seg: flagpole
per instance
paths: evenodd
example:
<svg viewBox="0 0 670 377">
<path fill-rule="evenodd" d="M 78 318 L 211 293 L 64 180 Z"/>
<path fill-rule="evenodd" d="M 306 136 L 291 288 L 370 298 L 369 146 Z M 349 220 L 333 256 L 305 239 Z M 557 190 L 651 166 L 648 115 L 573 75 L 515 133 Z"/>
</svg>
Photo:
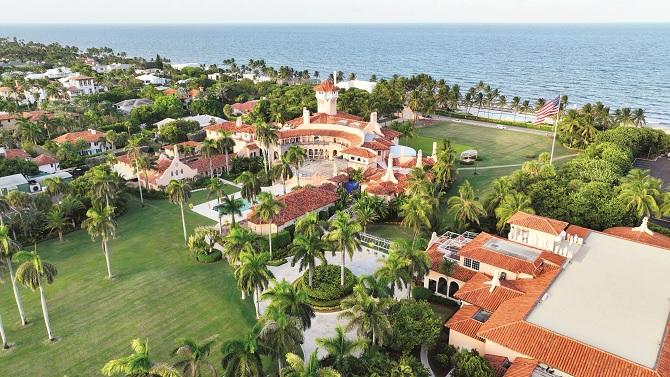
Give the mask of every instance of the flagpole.
<svg viewBox="0 0 670 377">
<path fill-rule="evenodd" d="M 554 164 L 553 163 L 553 160 L 555 145 L 556 140 L 558 123 L 560 118 L 561 104 L 562 97 L 561 96 L 559 92 L 559 100 L 555 123 L 554 126 L 554 131 L 551 150 L 550 159 L 550 165 Z"/>
</svg>

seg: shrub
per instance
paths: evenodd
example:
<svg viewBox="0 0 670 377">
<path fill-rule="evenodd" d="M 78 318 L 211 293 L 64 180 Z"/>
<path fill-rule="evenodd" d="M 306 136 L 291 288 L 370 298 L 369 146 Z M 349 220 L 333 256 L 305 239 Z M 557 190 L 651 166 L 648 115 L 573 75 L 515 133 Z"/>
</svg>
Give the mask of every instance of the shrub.
<svg viewBox="0 0 670 377">
<path fill-rule="evenodd" d="M 196 255 L 196 259 L 198 262 L 205 263 L 212 263 L 218 261 L 222 259 L 222 253 L 221 251 L 217 249 L 210 254 L 206 254 L 202 253 Z"/>
<path fill-rule="evenodd" d="M 433 346 L 439 337 L 442 326 L 442 322 L 433 311 L 430 304 L 426 301 L 406 300 L 401 300 L 392 304 L 388 316 L 391 326 L 392 331 L 388 347 L 393 350 L 404 354 L 408 354 L 421 345 L 425 345 L 429 347 Z"/>
<path fill-rule="evenodd" d="M 326 301 L 337 300 L 347 296 L 353 292 L 353 288 L 356 283 L 356 278 L 350 270 L 345 268 L 345 277 L 344 286 L 340 286 L 340 266 L 336 265 L 319 265 L 314 269 L 313 282 L 313 286 L 309 287 L 307 280 L 307 272 L 302 276 L 304 289 L 310 298 L 321 301 Z"/>
<path fill-rule="evenodd" d="M 290 232 L 288 230 L 284 229 L 272 235 L 273 258 L 281 255 L 280 250 L 285 249 L 291 244 L 292 240 Z M 269 244 L 267 236 L 258 236 L 258 244 L 261 251 L 269 252 Z"/>
<path fill-rule="evenodd" d="M 412 290 L 412 297 L 417 300 L 421 300 L 425 301 L 429 299 L 432 295 L 432 292 L 428 289 L 424 287 L 414 287 Z"/>
</svg>

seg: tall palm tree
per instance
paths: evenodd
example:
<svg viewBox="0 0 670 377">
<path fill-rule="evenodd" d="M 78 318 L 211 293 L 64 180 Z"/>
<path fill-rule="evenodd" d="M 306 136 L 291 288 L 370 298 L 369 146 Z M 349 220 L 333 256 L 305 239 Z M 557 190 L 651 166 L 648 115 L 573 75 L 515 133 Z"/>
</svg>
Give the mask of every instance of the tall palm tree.
<svg viewBox="0 0 670 377">
<path fill-rule="evenodd" d="M 10 348 L 5 331 L 2 319 L 2 315 L 0 315 L 0 339 L 2 342 L 2 349 L 8 349 Z"/>
<path fill-rule="evenodd" d="M 244 207 L 244 202 L 242 199 L 234 198 L 233 195 L 227 195 L 223 197 L 222 203 L 212 208 L 219 213 L 219 218 L 224 215 L 230 215 L 232 225 L 235 225 L 235 215 L 240 216 L 243 214 L 241 212 Z"/>
<path fill-rule="evenodd" d="M 379 216 L 373 207 L 364 203 L 357 201 L 353 207 L 353 211 L 356 219 L 361 226 L 363 232 L 366 232 L 367 225 L 372 223 L 378 220 Z"/>
<path fill-rule="evenodd" d="M 256 125 L 256 137 L 259 142 L 263 147 L 262 151 L 264 155 L 264 165 L 266 173 L 269 171 L 270 158 L 270 147 L 276 144 L 279 138 L 278 130 L 271 125 L 265 123 L 261 123 Z"/>
<path fill-rule="evenodd" d="M 514 119 L 512 120 L 516 121 L 516 117 L 519 110 L 521 101 L 520 97 L 516 96 L 514 96 L 511 101 L 510 104 L 511 107 L 514 112 Z"/>
<path fill-rule="evenodd" d="M 359 241 L 356 235 L 362 231 L 361 225 L 353 219 L 345 212 L 338 211 L 331 222 L 329 232 L 325 237 L 333 246 L 333 253 L 338 251 L 342 254 L 340 286 L 344 286 L 344 272 L 346 260 L 347 253 L 352 260 L 355 251 L 359 251 Z"/>
<path fill-rule="evenodd" d="M 370 337 L 372 345 L 376 344 L 382 346 L 391 330 L 391 325 L 388 318 L 389 300 L 385 299 L 378 299 L 369 295 L 362 286 L 358 285 L 354 288 L 354 294 L 342 300 L 341 304 L 342 312 L 338 315 L 338 319 L 342 319 L 347 321 L 345 328 L 346 332 L 356 329 L 359 336 L 364 337 Z"/>
<path fill-rule="evenodd" d="M 301 273 L 304 269 L 308 269 L 308 283 L 309 287 L 313 287 L 313 273 L 317 260 L 321 261 L 322 264 L 327 264 L 327 261 L 325 257 L 325 251 L 327 247 L 327 243 L 322 240 L 317 233 L 307 236 L 303 234 L 297 233 L 292 242 L 291 250 L 293 255 L 291 262 L 292 267 L 299 262 L 299 270 Z"/>
<path fill-rule="evenodd" d="M 632 111 L 631 108 L 624 108 L 620 109 L 615 110 L 615 121 L 618 125 L 627 126 L 632 126 L 635 124 L 634 120 L 634 116 Z"/>
<path fill-rule="evenodd" d="M 307 329 L 311 327 L 311 321 L 315 316 L 314 309 L 308 304 L 309 299 L 305 291 L 298 288 L 284 279 L 280 281 L 274 281 L 274 284 L 263 293 L 261 297 L 264 300 L 269 300 L 270 304 L 268 307 L 299 319 L 303 329 Z"/>
<path fill-rule="evenodd" d="M 221 198 L 226 195 L 225 188 L 226 190 L 226 186 L 218 177 L 211 177 L 206 186 L 207 190 L 207 200 L 210 200 L 211 197 L 217 197 L 217 204 L 221 204 Z"/>
<path fill-rule="evenodd" d="M 395 252 L 408 261 L 408 269 L 412 278 L 417 280 L 422 281 L 430 269 L 431 263 L 430 259 L 424 249 L 416 247 L 412 243 L 407 240 L 399 240 L 391 243 L 390 252 Z M 411 295 L 411 290 L 408 291 Z"/>
<path fill-rule="evenodd" d="M 358 283 L 365 292 L 373 297 L 382 299 L 383 298 L 392 298 L 392 293 L 390 289 L 390 285 L 388 281 L 385 277 L 377 275 L 365 275 L 358 278 Z"/>
<path fill-rule="evenodd" d="M 246 171 L 241 174 L 235 179 L 235 183 L 240 184 L 241 186 L 241 194 L 242 198 L 246 199 L 249 203 L 253 203 L 257 195 L 261 192 L 260 185 L 257 174 L 255 174 L 249 171 Z"/>
<path fill-rule="evenodd" d="M 268 226 L 268 236 L 270 257 L 272 258 L 273 254 L 272 245 L 272 222 L 280 213 L 285 206 L 284 202 L 276 201 L 270 192 L 263 192 L 258 195 L 259 204 L 255 207 L 255 214 L 260 220 L 265 222 Z"/>
<path fill-rule="evenodd" d="M 395 292 L 396 287 L 399 288 L 406 287 L 409 289 L 412 277 L 409 269 L 410 261 L 396 251 L 391 251 L 383 262 L 382 266 L 375 272 L 375 276 L 389 282 L 390 283 L 392 292 Z"/>
<path fill-rule="evenodd" d="M 307 238 L 314 237 L 312 236 L 321 237 L 323 234 L 323 228 L 316 212 L 309 212 L 302 217 L 296 222 L 295 229 L 295 234 L 302 235 Z"/>
<path fill-rule="evenodd" d="M 430 207 L 426 198 L 419 196 L 412 196 L 404 200 L 400 206 L 400 215 L 402 218 L 402 225 L 412 229 L 414 233 L 414 238 L 415 240 L 421 228 L 430 228 Z"/>
<path fill-rule="evenodd" d="M 181 213 L 184 241 L 186 244 L 187 240 L 187 234 L 184 211 L 184 204 L 188 202 L 191 194 L 191 189 L 189 184 L 184 181 L 171 180 L 166 188 L 166 192 L 168 196 L 169 201 L 174 204 L 179 204 Z"/>
<path fill-rule="evenodd" d="M 261 321 L 261 328 L 259 334 L 259 338 L 271 352 L 275 358 L 278 364 L 278 370 L 282 370 L 282 359 L 287 352 L 294 352 L 304 341 L 301 322 L 298 318 L 286 314 L 275 308 L 267 310 L 265 315 Z"/>
<path fill-rule="evenodd" d="M 262 363 L 260 354 L 261 346 L 258 342 L 258 334 L 253 330 L 242 339 L 229 340 L 224 342 L 221 348 L 222 358 L 222 365 L 225 377 L 263 377 L 263 372 Z"/>
<path fill-rule="evenodd" d="M 112 218 L 113 209 L 110 207 L 99 209 L 92 207 L 86 212 L 87 219 L 82 222 L 82 228 L 87 230 L 93 241 L 100 239 L 101 241 L 103 253 L 106 260 L 108 279 L 112 279 L 113 275 L 112 276 L 110 256 L 111 252 L 108 245 L 108 241 L 114 237 L 116 232 L 116 223 Z"/>
<path fill-rule="evenodd" d="M 480 218 L 486 215 L 483 205 L 476 199 L 474 191 L 469 181 L 467 179 L 459 188 L 459 195 L 449 198 L 447 202 L 448 210 L 451 215 L 462 224 L 466 226 L 473 223 L 479 224 Z"/>
<path fill-rule="evenodd" d="M 63 240 L 63 230 L 67 227 L 68 223 L 65 217 L 63 209 L 59 206 L 54 206 L 47 214 L 46 218 L 47 222 L 46 224 L 46 228 L 53 232 L 53 231 L 57 232 L 59 237 L 59 241 L 62 242 Z"/>
<path fill-rule="evenodd" d="M 76 219 L 78 218 L 85 208 L 84 204 L 77 198 L 71 195 L 67 195 L 59 202 L 58 206 L 63 209 L 64 214 L 66 218 L 70 220 L 73 228 L 76 228 Z"/>
<path fill-rule="evenodd" d="M 201 369 L 207 370 L 209 375 L 212 377 L 216 377 L 217 375 L 216 369 L 212 363 L 207 360 L 216 337 L 214 336 L 205 340 L 200 344 L 191 339 L 182 339 L 178 340 L 178 346 L 172 351 L 172 355 L 181 358 L 174 366 L 182 371 L 183 375 L 186 377 L 197 377 L 201 376 Z"/>
<path fill-rule="evenodd" d="M 57 195 L 62 194 L 66 187 L 66 183 L 62 178 L 58 177 L 48 178 L 43 180 L 42 185 L 46 187 L 46 191 L 53 200 Z"/>
<path fill-rule="evenodd" d="M 240 256 L 243 252 L 252 253 L 256 252 L 256 235 L 248 229 L 235 225 L 231 227 L 231 228 L 228 234 L 224 237 L 223 242 L 226 257 L 230 265 L 234 266 L 238 265 Z"/>
<path fill-rule="evenodd" d="M 514 192 L 506 195 L 495 210 L 496 219 L 498 219 L 497 226 L 498 231 L 502 231 L 508 221 L 515 213 L 520 211 L 532 214 L 534 214 L 530 197 L 523 193 Z"/>
<path fill-rule="evenodd" d="M 219 132 L 219 137 L 216 141 L 217 145 L 217 150 L 224 153 L 225 157 L 226 173 L 230 173 L 229 158 L 229 154 L 233 149 L 235 145 L 235 141 L 232 139 L 232 135 L 229 131 L 221 130 Z"/>
<path fill-rule="evenodd" d="M 241 290 L 249 294 L 253 294 L 256 305 L 255 304 L 257 318 L 260 318 L 260 293 L 268 286 L 269 282 L 274 276 L 267 266 L 270 259 L 269 253 L 262 252 L 260 253 L 244 251 L 240 254 L 239 259 L 240 263 L 235 269 L 235 277 Z"/>
<path fill-rule="evenodd" d="M 100 166 L 92 169 L 91 184 L 93 191 L 95 204 L 103 203 L 99 207 L 110 207 L 111 205 L 110 201 L 113 201 L 117 195 L 119 187 L 119 183 L 118 176 L 110 171 L 108 167 Z"/>
<path fill-rule="evenodd" d="M 287 151 L 285 155 L 290 163 L 294 165 L 296 169 L 295 174 L 297 181 L 297 185 L 300 186 L 300 167 L 304 162 L 307 156 L 305 150 L 300 147 L 296 145 L 292 145 Z"/>
<path fill-rule="evenodd" d="M 181 377 L 181 373 L 176 369 L 164 363 L 155 363 L 150 360 L 149 353 L 149 347 L 147 342 L 143 342 L 139 339 L 134 339 L 131 343 L 132 354 L 121 358 L 108 361 L 103 367 L 101 371 L 104 376 L 113 376 L 121 373 L 129 377 Z"/>
<path fill-rule="evenodd" d="M 642 127 L 647 124 L 646 123 L 645 111 L 643 109 L 639 108 L 633 112 L 632 119 L 636 127 Z"/>
<path fill-rule="evenodd" d="M 53 335 L 49 318 L 48 310 L 44 287 L 44 282 L 52 284 L 57 274 L 57 268 L 52 264 L 41 259 L 36 250 L 32 252 L 22 251 L 17 252 L 12 258 L 13 261 L 19 263 L 16 273 L 16 278 L 19 283 L 32 290 L 39 290 L 43 315 L 49 341 L 54 341 L 55 337 Z"/>
<path fill-rule="evenodd" d="M 213 177 L 212 156 L 215 152 L 217 150 L 218 146 L 215 140 L 211 139 L 205 139 L 201 144 L 201 153 L 204 158 L 208 159 L 210 177 Z"/>
<path fill-rule="evenodd" d="M 294 175 L 291 165 L 292 164 L 289 159 L 287 154 L 281 157 L 279 164 L 275 165 L 275 169 L 277 169 L 277 175 L 282 181 L 283 186 L 283 190 L 284 196 L 286 193 L 286 181 L 292 178 Z"/>
<path fill-rule="evenodd" d="M 495 215 L 494 211 L 500 204 L 505 197 L 509 194 L 512 189 L 511 184 L 509 177 L 502 177 L 493 181 L 490 186 L 486 196 L 485 196 L 483 205 L 486 211 L 489 215 Z"/>
<path fill-rule="evenodd" d="M 8 270 L 15 300 L 19 313 L 22 325 L 26 325 L 28 323 L 26 315 L 23 308 L 22 301 L 16 282 L 17 282 L 16 275 L 14 274 L 12 262 L 12 257 L 19 247 L 12 240 L 10 235 L 9 226 L 2 224 L 4 225 L 0 225 L 0 256 L 3 258 Z"/>
<path fill-rule="evenodd" d="M 626 177 L 622 178 L 621 190 L 619 196 L 626 204 L 628 210 L 634 212 L 638 218 L 654 216 L 658 218 L 661 214 L 659 206 L 662 197 L 661 192 L 661 181 L 650 176 L 648 171 L 644 171 L 639 169 L 632 169 Z"/>
<path fill-rule="evenodd" d="M 335 329 L 335 336 L 328 338 L 316 338 L 316 344 L 326 350 L 328 357 L 334 360 L 335 369 L 341 372 L 344 368 L 344 365 L 346 358 L 353 355 L 357 352 L 363 351 L 367 346 L 367 341 L 364 339 L 358 338 L 354 340 L 347 339 L 343 326 L 337 325 Z"/>
<path fill-rule="evenodd" d="M 285 377 L 341 377 L 340 373 L 331 368 L 324 368 L 320 367 L 318 357 L 318 351 L 316 350 L 310 354 L 309 358 L 306 362 L 298 355 L 291 353 L 286 354 L 286 361 L 289 366 L 281 371 L 280 376 Z"/>
</svg>

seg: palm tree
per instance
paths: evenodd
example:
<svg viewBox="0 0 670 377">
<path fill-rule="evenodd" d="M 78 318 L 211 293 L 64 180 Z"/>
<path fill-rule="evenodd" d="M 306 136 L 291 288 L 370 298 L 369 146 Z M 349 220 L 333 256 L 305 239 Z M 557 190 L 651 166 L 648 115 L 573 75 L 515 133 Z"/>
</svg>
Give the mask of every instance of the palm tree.
<svg viewBox="0 0 670 377">
<path fill-rule="evenodd" d="M 353 355 L 357 352 L 364 350 L 367 346 L 367 340 L 358 338 L 355 340 L 351 340 L 346 337 L 346 334 L 342 326 L 337 325 L 335 329 L 335 336 L 328 338 L 316 338 L 316 344 L 326 350 L 329 358 L 333 359 L 335 368 L 339 371 L 343 371 L 346 358 Z"/>
<path fill-rule="evenodd" d="M 524 121 L 528 120 L 527 119 L 527 115 L 531 108 L 530 105 L 530 101 L 528 100 L 524 100 L 521 105 L 521 107 L 520 109 L 524 116 Z"/>
<path fill-rule="evenodd" d="M 378 299 L 369 295 L 362 286 L 359 285 L 354 288 L 354 294 L 342 300 L 341 307 L 343 311 L 338 315 L 338 319 L 347 320 L 346 331 L 350 331 L 356 329 L 359 336 L 364 337 L 370 336 L 372 345 L 377 344 L 382 346 L 391 330 L 391 325 L 387 315 L 389 307 L 389 300 L 385 299 Z"/>
<path fill-rule="evenodd" d="M 259 253 L 246 251 L 241 253 L 239 257 L 240 263 L 235 270 L 235 276 L 239 287 L 247 293 L 253 294 L 256 302 L 256 316 L 260 319 L 260 297 L 261 291 L 267 287 L 269 282 L 274 276 L 271 271 L 266 267 L 270 259 L 270 254 L 263 252 Z"/>
<path fill-rule="evenodd" d="M 191 194 L 191 189 L 189 184 L 184 181 L 171 180 L 166 188 L 166 192 L 168 196 L 169 201 L 174 204 L 179 204 L 181 213 L 183 232 L 184 240 L 186 244 L 187 241 L 187 235 L 185 219 L 184 210 L 184 204 L 188 202 Z"/>
<path fill-rule="evenodd" d="M 241 186 L 241 197 L 245 199 L 250 203 L 254 202 L 257 195 L 261 192 L 260 185 L 257 174 L 255 174 L 249 171 L 246 171 L 241 174 L 235 179 L 235 183 L 242 185 Z"/>
<path fill-rule="evenodd" d="M 474 223 L 479 224 L 479 219 L 487 214 L 480 202 L 475 197 L 474 190 L 468 180 L 466 180 L 459 188 L 459 195 L 448 199 L 447 204 L 449 213 L 457 220 L 461 222 L 461 224 L 466 225 Z"/>
<path fill-rule="evenodd" d="M 253 331 L 248 334 L 241 340 L 238 339 L 225 341 L 221 347 L 222 359 L 222 365 L 225 377 L 259 377 L 263 376 L 263 371 L 260 353 L 260 346 L 258 342 L 258 335 Z"/>
<path fill-rule="evenodd" d="M 403 201 L 400 207 L 400 215 L 402 218 L 402 225 L 409 228 L 413 229 L 414 233 L 413 239 L 416 239 L 420 229 L 423 227 L 430 228 L 430 207 L 426 198 L 419 196 L 412 196 Z"/>
<path fill-rule="evenodd" d="M 520 104 L 521 100 L 520 97 L 516 96 L 514 96 L 511 101 L 510 105 L 511 107 L 514 112 L 514 121 L 516 121 L 517 112 L 518 112 L 520 108 Z"/>
<path fill-rule="evenodd" d="M 179 368 L 182 372 L 184 376 L 193 377 L 197 377 L 201 376 L 200 370 L 204 369 L 208 371 L 210 376 L 214 377 L 218 376 L 216 370 L 213 364 L 208 361 L 207 358 L 210 354 L 212 344 L 214 343 L 216 336 L 205 339 L 201 345 L 191 339 L 182 339 L 177 342 L 178 346 L 173 350 L 172 355 L 183 358 L 175 364 L 175 368 Z"/>
<path fill-rule="evenodd" d="M 338 211 L 335 215 L 331 223 L 329 232 L 326 236 L 326 240 L 332 243 L 333 247 L 333 254 L 337 251 L 341 252 L 342 256 L 340 285 L 344 287 L 344 274 L 346 255 L 348 254 L 351 260 L 353 258 L 354 252 L 359 250 L 359 241 L 356 235 L 362 231 L 361 225 L 351 218 L 351 216 L 345 212 Z"/>
<path fill-rule="evenodd" d="M 220 130 L 218 133 L 219 137 L 216 141 L 217 145 L 217 150 L 223 152 L 225 156 L 226 173 L 230 173 L 229 160 L 229 154 L 233 149 L 235 145 L 235 141 L 232 138 L 232 134 L 225 130 Z"/>
<path fill-rule="evenodd" d="M 356 219 L 362 228 L 363 232 L 366 232 L 367 225 L 376 221 L 379 219 L 379 216 L 373 207 L 357 200 L 353 207 L 354 214 Z"/>
<path fill-rule="evenodd" d="M 317 212 L 309 212 L 303 216 L 296 222 L 295 229 L 295 234 L 302 235 L 307 238 L 315 236 L 317 237 L 321 237 L 323 233 L 323 229 L 319 220 Z"/>
<path fill-rule="evenodd" d="M 116 223 L 112 218 L 113 208 L 109 207 L 98 209 L 91 207 L 86 213 L 87 219 L 82 222 L 82 228 L 87 230 L 93 241 L 100 239 L 102 244 L 102 249 L 106 260 L 108 279 L 112 279 L 110 255 L 111 252 L 108 245 L 108 241 L 114 237 L 116 232 Z"/>
<path fill-rule="evenodd" d="M 21 298 L 16 281 L 16 277 L 13 270 L 12 257 L 17 249 L 17 245 L 12 240 L 9 233 L 9 226 L 2 224 L 4 225 L 0 225 L 0 256 L 2 256 L 9 272 L 13 292 L 19 313 L 22 325 L 25 326 L 28 322 L 23 307 Z"/>
<path fill-rule="evenodd" d="M 283 192 L 286 196 L 286 181 L 294 176 L 293 171 L 291 167 L 291 162 L 289 159 L 287 154 L 281 157 L 280 162 L 275 167 L 277 170 L 277 176 L 281 178 L 283 186 Z"/>
<path fill-rule="evenodd" d="M 373 297 L 382 299 L 383 298 L 391 298 L 392 296 L 388 280 L 381 276 L 369 275 L 365 275 L 358 278 L 358 283 L 365 292 Z"/>
<path fill-rule="evenodd" d="M 263 147 L 264 161 L 264 165 L 266 173 L 269 171 L 270 157 L 270 147 L 276 144 L 279 138 L 279 134 L 277 130 L 271 125 L 265 123 L 261 123 L 256 125 L 256 137 L 259 142 Z"/>
<path fill-rule="evenodd" d="M 2 342 L 2 348 L 5 349 L 9 349 L 10 347 L 7 338 L 4 328 L 3 321 L 2 322 L 2 317 L 0 314 L 0 338 Z"/>
<path fill-rule="evenodd" d="M 483 205 L 485 209 L 488 214 L 493 215 L 496 208 L 498 208 L 503 199 L 510 193 L 511 189 L 511 185 L 509 177 L 502 177 L 493 181 L 490 186 L 486 196 L 485 196 Z"/>
<path fill-rule="evenodd" d="M 619 196 L 626 204 L 628 210 L 634 212 L 638 218 L 655 216 L 660 218 L 661 212 L 659 206 L 661 198 L 661 180 L 649 176 L 649 172 L 638 169 L 632 169 L 626 177 L 622 178 L 621 190 Z"/>
<path fill-rule="evenodd" d="M 221 198 L 226 195 L 225 188 L 226 190 L 226 186 L 219 178 L 213 177 L 208 181 L 206 188 L 208 192 L 207 195 L 207 200 L 211 200 L 209 199 L 214 195 L 217 199 L 217 204 L 221 204 Z"/>
<path fill-rule="evenodd" d="M 59 206 L 54 206 L 47 214 L 47 222 L 46 227 L 51 231 L 57 232 L 59 237 L 59 241 L 62 242 L 63 240 L 63 231 L 67 226 L 67 221 L 65 217 L 63 209 Z"/>
<path fill-rule="evenodd" d="M 322 368 L 319 366 L 318 351 L 316 350 L 310 354 L 309 358 L 306 362 L 298 355 L 291 353 L 286 354 L 286 360 L 289 366 L 281 370 L 280 377 L 342 377 L 335 369 L 329 368 Z"/>
<path fill-rule="evenodd" d="M 248 229 L 235 225 L 231 227 L 231 228 L 228 234 L 223 239 L 224 248 L 228 261 L 231 266 L 234 266 L 238 264 L 240 255 L 244 252 L 253 253 L 256 251 L 256 235 Z"/>
<path fill-rule="evenodd" d="M 273 198 L 272 194 L 268 192 L 263 192 L 258 195 L 259 204 L 255 207 L 255 215 L 262 221 L 266 222 L 268 226 L 268 236 L 270 257 L 272 258 L 273 253 L 272 246 L 272 222 L 281 212 L 285 205 L 283 202 L 277 201 Z"/>
<path fill-rule="evenodd" d="M 297 179 L 297 185 L 300 186 L 300 167 L 304 162 L 307 156 L 305 150 L 300 147 L 296 145 L 292 145 L 287 151 L 286 154 L 288 161 L 296 167 L 295 175 Z"/>
<path fill-rule="evenodd" d="M 325 256 L 325 251 L 327 247 L 327 243 L 322 240 L 317 233 L 307 236 L 303 234 L 297 233 L 292 243 L 291 249 L 293 256 L 291 263 L 291 267 L 295 266 L 295 264 L 300 263 L 299 270 L 301 273 L 304 269 L 308 269 L 308 283 L 309 287 L 312 287 L 313 279 L 313 273 L 317 260 L 321 261 L 322 264 L 327 264 Z"/>
<path fill-rule="evenodd" d="M 634 116 L 632 112 L 631 108 L 624 108 L 620 109 L 615 110 L 615 121 L 618 125 L 629 126 L 633 125 L 635 124 L 634 120 Z"/>
<path fill-rule="evenodd" d="M 22 251 L 17 252 L 11 259 L 20 264 L 16 272 L 16 278 L 19 283 L 32 290 L 39 290 L 40 294 L 42 310 L 49 341 L 55 341 L 55 337 L 53 336 L 49 319 L 47 304 L 43 281 L 49 284 L 53 283 L 54 279 L 57 274 L 57 270 L 54 265 L 41 259 L 36 250 L 32 252 Z"/>
<path fill-rule="evenodd" d="M 201 153 L 203 157 L 208 159 L 209 165 L 209 169 L 210 177 L 213 177 L 212 156 L 218 147 L 216 141 L 212 139 L 205 139 L 201 144 Z"/>
<path fill-rule="evenodd" d="M 53 200 L 57 195 L 62 194 L 66 187 L 66 183 L 59 177 L 48 178 L 43 180 L 42 185 L 46 187 L 46 191 Z"/>
<path fill-rule="evenodd" d="M 116 175 L 110 172 L 109 168 L 100 166 L 96 168 L 92 169 L 91 183 L 94 195 L 94 200 L 95 204 L 99 204 L 104 199 L 104 207 L 110 207 L 110 200 L 114 200 L 117 194 L 119 186 L 119 182 Z"/>
<path fill-rule="evenodd" d="M 422 281 L 430 269 L 431 263 L 430 259 L 427 254 L 423 249 L 415 247 L 407 240 L 399 240 L 391 243 L 390 252 L 395 252 L 408 261 L 408 268 L 411 278 Z M 411 294 L 411 288 L 407 294 Z"/>
<path fill-rule="evenodd" d="M 523 193 L 514 192 L 506 195 L 495 210 L 496 219 L 498 219 L 497 226 L 498 231 L 502 231 L 508 221 L 515 213 L 520 211 L 532 214 L 535 213 L 532 207 L 532 203 L 530 197 Z"/>
<path fill-rule="evenodd" d="M 71 195 L 66 195 L 61 201 L 58 206 L 63 209 L 64 216 L 70 220 L 73 228 L 76 228 L 76 218 L 79 216 L 80 212 L 84 210 L 85 206 L 80 200 L 75 197 Z"/>
<path fill-rule="evenodd" d="M 395 292 L 396 287 L 400 288 L 405 287 L 410 287 L 411 278 L 411 274 L 409 270 L 410 261 L 396 251 L 391 251 L 383 262 L 382 266 L 375 272 L 375 276 L 390 283 L 392 292 Z"/>
<path fill-rule="evenodd" d="M 261 328 L 259 334 L 259 338 L 274 356 L 278 364 L 278 370 L 282 370 L 282 358 L 288 352 L 295 351 L 304 340 L 302 332 L 302 326 L 300 320 L 296 317 L 290 316 L 282 312 L 276 308 L 269 308 L 261 322 Z"/>
<path fill-rule="evenodd" d="M 231 195 L 227 195 L 223 197 L 222 203 L 212 208 L 219 213 L 219 218 L 224 215 L 230 215 L 232 225 L 235 225 L 235 215 L 241 216 L 243 214 L 241 212 L 244 207 L 245 202 L 241 199 L 235 198 Z"/>
<path fill-rule="evenodd" d="M 284 279 L 280 281 L 274 281 L 274 285 L 266 290 L 261 297 L 264 300 L 270 300 L 270 304 L 268 307 L 299 319 L 303 329 L 307 329 L 311 327 L 311 321 L 315 316 L 314 309 L 308 304 L 309 299 L 305 291 L 298 288 Z"/>
<path fill-rule="evenodd" d="M 33 145 L 39 145 L 43 139 L 42 130 L 38 125 L 23 118 L 20 118 L 17 122 L 17 127 L 16 131 L 22 142 Z"/>
<path fill-rule="evenodd" d="M 164 363 L 153 363 L 149 357 L 149 348 L 147 342 L 143 342 L 139 339 L 134 339 L 131 343 L 132 354 L 121 358 L 108 361 L 103 367 L 101 371 L 104 376 L 112 376 L 121 373 L 129 377 L 181 377 L 181 373 L 176 369 Z"/>
<path fill-rule="evenodd" d="M 646 123 L 645 111 L 643 109 L 639 108 L 633 112 L 632 119 L 636 127 L 642 127 L 647 124 Z"/>
</svg>

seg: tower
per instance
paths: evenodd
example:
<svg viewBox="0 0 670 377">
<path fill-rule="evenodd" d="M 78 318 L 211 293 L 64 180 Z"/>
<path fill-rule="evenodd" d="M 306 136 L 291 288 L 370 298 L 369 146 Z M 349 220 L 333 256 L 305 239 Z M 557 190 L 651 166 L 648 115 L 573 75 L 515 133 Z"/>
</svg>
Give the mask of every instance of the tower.
<svg viewBox="0 0 670 377">
<path fill-rule="evenodd" d="M 317 113 L 324 113 L 330 115 L 335 115 L 337 111 L 338 88 L 329 80 L 324 80 L 322 83 L 314 87 L 316 93 L 317 103 Z"/>
</svg>

